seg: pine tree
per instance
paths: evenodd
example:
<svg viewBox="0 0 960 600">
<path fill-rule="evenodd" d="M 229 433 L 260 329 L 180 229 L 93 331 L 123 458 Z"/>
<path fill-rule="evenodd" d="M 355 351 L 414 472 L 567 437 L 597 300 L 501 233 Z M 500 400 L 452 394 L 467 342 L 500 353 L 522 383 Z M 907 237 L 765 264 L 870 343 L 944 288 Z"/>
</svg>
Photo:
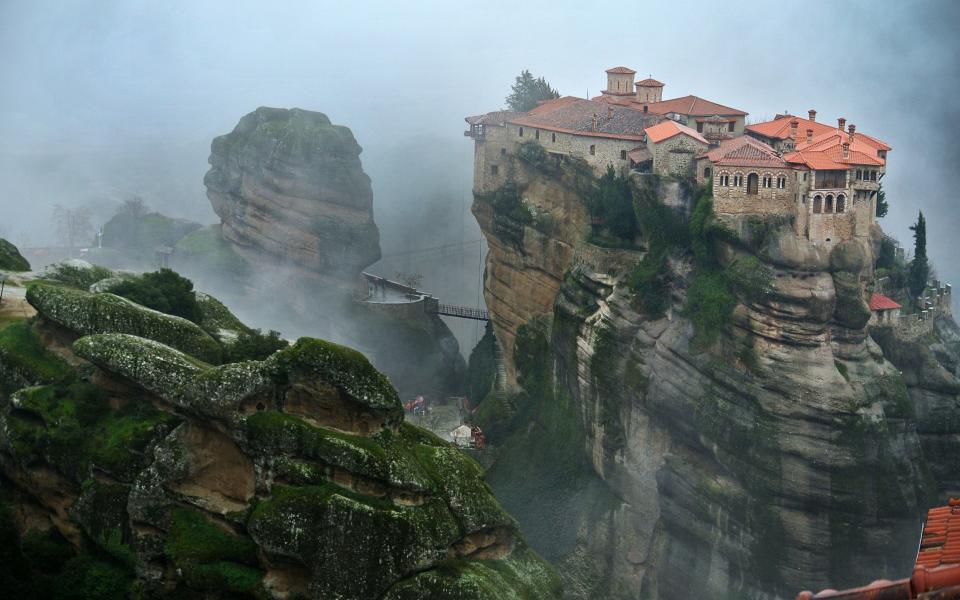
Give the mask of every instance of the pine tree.
<svg viewBox="0 0 960 600">
<path fill-rule="evenodd" d="M 919 297 L 926 287 L 929 274 L 929 266 L 926 251 L 926 228 L 925 219 L 921 211 L 919 214 L 917 222 L 909 228 L 913 231 L 915 243 L 914 256 L 910 266 L 908 281 L 910 292 L 913 297 Z"/>
<path fill-rule="evenodd" d="M 881 218 L 886 216 L 889 210 L 889 206 L 885 198 L 885 192 L 881 184 L 878 189 L 877 197 L 876 210 L 876 217 Z"/>
<path fill-rule="evenodd" d="M 536 78 L 527 70 L 523 70 L 512 87 L 512 93 L 506 97 L 507 106 L 511 110 L 521 112 L 527 112 L 533 109 L 542 101 L 559 97 L 557 90 L 553 89 L 543 77 Z"/>
</svg>

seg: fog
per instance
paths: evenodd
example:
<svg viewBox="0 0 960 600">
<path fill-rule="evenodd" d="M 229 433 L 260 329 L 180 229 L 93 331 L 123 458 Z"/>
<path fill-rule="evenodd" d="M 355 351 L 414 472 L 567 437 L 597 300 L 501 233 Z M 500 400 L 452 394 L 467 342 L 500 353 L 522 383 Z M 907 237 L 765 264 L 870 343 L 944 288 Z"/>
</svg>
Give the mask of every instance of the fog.
<svg viewBox="0 0 960 600">
<path fill-rule="evenodd" d="M 397 270 L 422 272 L 425 287 L 450 303 L 477 304 L 481 243 L 470 243 L 461 251 L 412 254 L 411 250 L 481 239 L 470 211 L 471 142 L 462 136 L 464 116 L 500 108 L 514 78 L 524 67 L 546 78 L 565 95 L 595 95 L 605 83 L 603 69 L 622 64 L 666 83 L 665 98 L 694 94 L 748 111 L 753 122 L 786 110 L 801 115 L 815 107 L 819 120 L 832 123 L 840 116 L 893 146 L 884 185 L 891 208 L 882 226 L 911 248 L 908 227 L 921 209 L 928 217 L 929 256 L 945 281 L 960 281 L 956 233 L 960 220 L 953 177 L 960 155 L 956 141 L 960 4 L 951 1 L 878 4 L 868 1 L 784 3 L 756 2 L 510 2 L 258 2 L 222 1 L 41 2 L 5 0 L 0 6 L 0 234 L 23 246 L 56 244 L 49 220 L 53 204 L 89 206 L 101 222 L 126 195 L 139 194 L 154 210 L 207 223 L 216 221 L 201 185 L 211 138 L 231 130 L 241 116 L 262 105 L 318 110 L 351 129 L 364 149 L 361 159 L 372 180 L 384 259 L 374 270 L 391 277 Z M 457 329 L 462 345 L 479 330 L 469 323 Z"/>
</svg>

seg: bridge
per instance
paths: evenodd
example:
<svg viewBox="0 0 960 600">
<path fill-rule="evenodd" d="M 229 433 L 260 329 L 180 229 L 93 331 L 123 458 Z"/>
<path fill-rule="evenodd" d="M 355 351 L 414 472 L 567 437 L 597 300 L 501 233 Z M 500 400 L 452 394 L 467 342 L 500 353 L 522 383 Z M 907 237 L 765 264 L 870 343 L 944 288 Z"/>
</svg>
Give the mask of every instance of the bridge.
<svg viewBox="0 0 960 600">
<path fill-rule="evenodd" d="M 489 314 L 487 310 L 477 308 L 452 305 L 437 303 L 431 312 L 438 315 L 474 320 L 483 321 L 489 321 Z"/>
</svg>

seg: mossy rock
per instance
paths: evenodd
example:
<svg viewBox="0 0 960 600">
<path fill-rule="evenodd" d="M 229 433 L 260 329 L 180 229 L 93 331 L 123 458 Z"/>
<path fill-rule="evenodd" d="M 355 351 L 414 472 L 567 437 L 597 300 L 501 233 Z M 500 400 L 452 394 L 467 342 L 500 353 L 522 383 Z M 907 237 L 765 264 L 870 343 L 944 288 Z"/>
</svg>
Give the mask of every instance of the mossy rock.
<svg viewBox="0 0 960 600">
<path fill-rule="evenodd" d="M 222 342 L 236 338 L 240 333 L 249 332 L 250 328 L 244 324 L 218 299 L 208 294 L 201 292 L 196 292 L 197 306 L 200 314 L 199 325 L 209 334 Z"/>
<path fill-rule="evenodd" d="M 212 337 L 195 324 L 185 319 L 165 314 L 146 308 L 120 297 L 108 293 L 96 294 L 64 287 L 38 283 L 30 286 L 27 291 L 27 301 L 44 317 L 80 335 L 89 335 L 107 333 L 125 333 L 163 343 L 207 362 L 218 363 L 221 357 L 221 347 Z"/>
<path fill-rule="evenodd" d="M 396 584 L 383 596 L 383 600 L 420 600 L 426 598 L 433 600 L 554 600 L 563 596 L 560 580 L 533 552 L 526 548 L 518 548 L 508 557 L 500 561 L 488 560 L 470 561 L 453 559 L 443 562 L 436 568 L 425 571 Z"/>
<path fill-rule="evenodd" d="M 385 414 L 392 423 L 399 423 L 403 418 L 403 409 L 396 391 L 385 376 L 375 369 L 361 353 L 347 347 L 314 338 L 300 338 L 295 344 L 272 355 L 265 363 L 273 378 L 284 383 L 294 381 L 301 377 L 319 377 L 340 389 L 354 401 L 379 413 Z"/>
<path fill-rule="evenodd" d="M 41 277 L 44 280 L 83 290 L 87 290 L 97 282 L 114 277 L 114 273 L 109 269 L 78 259 L 70 259 L 47 267 Z"/>
<path fill-rule="evenodd" d="M 43 345 L 33 323 L 29 321 L 18 321 L 0 329 L 0 392 L 11 393 L 26 386 L 51 383 L 65 382 L 74 375 L 74 370 L 66 361 Z"/>
<path fill-rule="evenodd" d="M 350 493 L 334 485 L 299 486 L 301 487 L 274 486 L 271 495 L 258 503 L 248 523 L 250 534 L 266 553 L 295 560 L 307 566 L 313 574 L 310 585 L 312 596 L 320 598 L 379 598 L 393 582 L 426 566 L 442 560 L 450 546 L 461 537 L 461 528 L 442 500 L 436 497 L 417 507 L 399 507 L 390 503 Z"/>
<path fill-rule="evenodd" d="M 31 268 L 29 263 L 20 253 L 16 246 L 4 239 L 0 238 L 0 270 L 20 272 L 29 271 Z"/>
</svg>

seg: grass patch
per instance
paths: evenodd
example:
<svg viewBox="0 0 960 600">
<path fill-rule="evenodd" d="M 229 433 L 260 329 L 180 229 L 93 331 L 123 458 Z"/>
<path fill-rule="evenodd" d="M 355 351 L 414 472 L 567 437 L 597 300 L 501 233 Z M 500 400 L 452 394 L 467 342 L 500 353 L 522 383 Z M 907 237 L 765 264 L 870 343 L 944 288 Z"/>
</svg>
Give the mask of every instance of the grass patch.
<svg viewBox="0 0 960 600">
<path fill-rule="evenodd" d="M 0 329 L 0 370 L 5 367 L 19 374 L 20 378 L 32 383 L 52 383 L 63 382 L 73 377 L 74 371 L 68 363 L 43 345 L 33 325 L 33 321 L 20 320 Z"/>
</svg>

